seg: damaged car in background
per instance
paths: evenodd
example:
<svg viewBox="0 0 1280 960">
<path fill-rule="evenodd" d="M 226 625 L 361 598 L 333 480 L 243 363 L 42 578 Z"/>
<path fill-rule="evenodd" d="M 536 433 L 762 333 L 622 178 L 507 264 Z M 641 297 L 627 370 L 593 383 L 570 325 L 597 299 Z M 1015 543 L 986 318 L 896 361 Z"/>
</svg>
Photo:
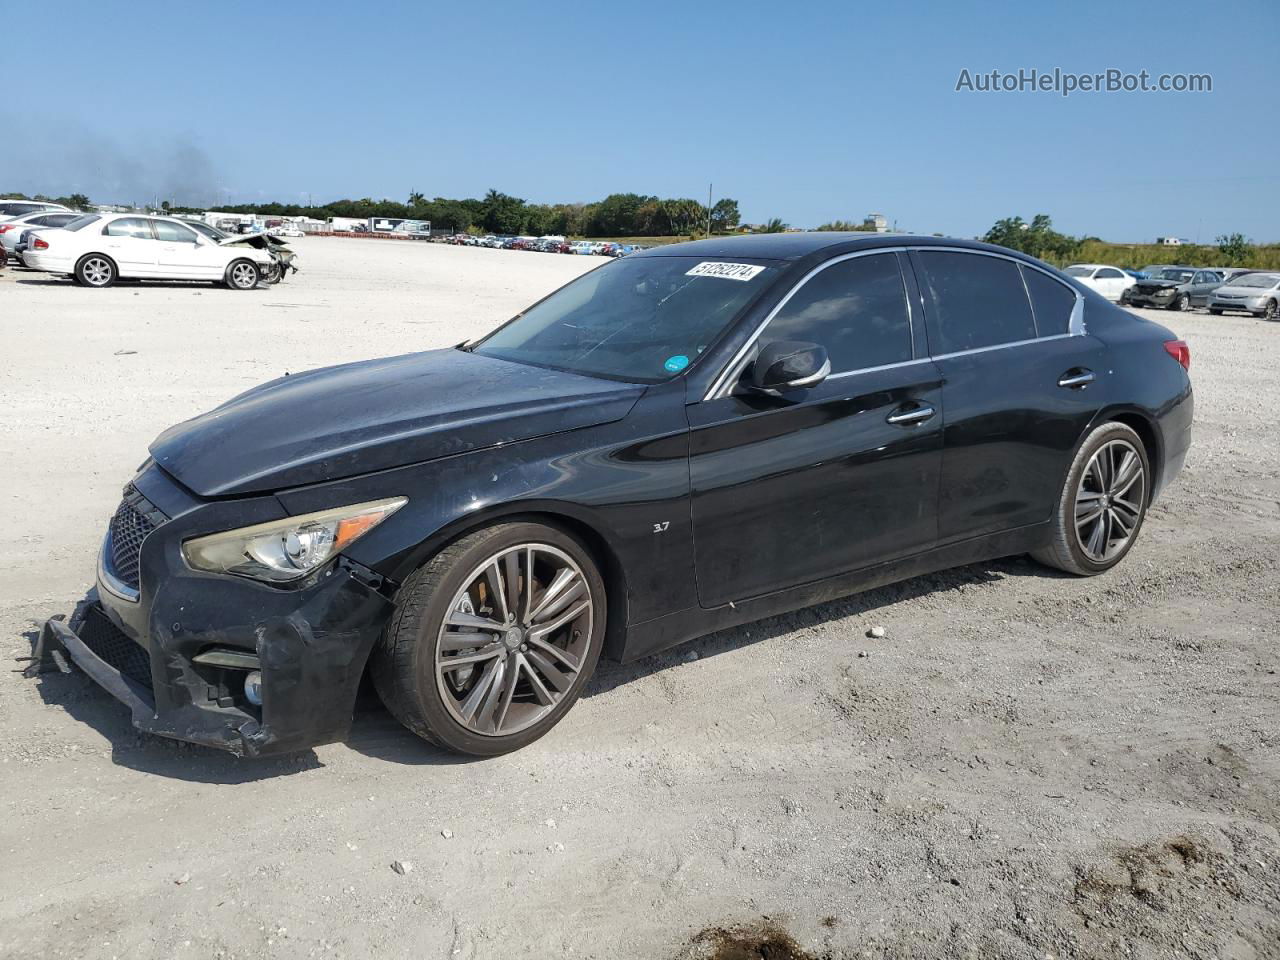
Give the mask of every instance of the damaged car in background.
<svg viewBox="0 0 1280 960">
<path fill-rule="evenodd" d="M 235 290 L 252 290 L 261 283 L 278 283 L 290 269 L 295 271 L 294 254 L 283 240 L 263 234 L 230 236 L 205 225 L 171 218 L 124 214 L 105 215 L 87 214 L 56 229 L 45 229 L 33 235 L 24 254 L 24 264 L 36 270 L 71 277 L 82 286 L 104 288 L 120 279 L 213 281 Z"/>
</svg>

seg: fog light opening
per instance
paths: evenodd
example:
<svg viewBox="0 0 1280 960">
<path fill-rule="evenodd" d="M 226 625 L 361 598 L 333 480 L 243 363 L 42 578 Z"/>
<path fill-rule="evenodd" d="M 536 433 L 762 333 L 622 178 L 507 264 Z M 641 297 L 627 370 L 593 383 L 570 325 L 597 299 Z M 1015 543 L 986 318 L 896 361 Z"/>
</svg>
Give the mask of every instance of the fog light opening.
<svg viewBox="0 0 1280 960">
<path fill-rule="evenodd" d="M 255 706 L 262 706 L 262 676 L 260 671 L 255 670 L 246 674 L 244 682 L 244 694 L 249 703 Z"/>
</svg>

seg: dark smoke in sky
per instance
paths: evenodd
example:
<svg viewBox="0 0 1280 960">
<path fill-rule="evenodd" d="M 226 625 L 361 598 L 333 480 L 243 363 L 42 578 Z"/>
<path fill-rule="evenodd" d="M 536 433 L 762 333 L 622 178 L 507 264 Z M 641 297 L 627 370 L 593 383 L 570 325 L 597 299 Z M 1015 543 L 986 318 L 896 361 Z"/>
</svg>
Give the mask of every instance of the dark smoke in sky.
<svg viewBox="0 0 1280 960">
<path fill-rule="evenodd" d="M 99 203 L 142 203 L 165 199 L 176 205 L 203 206 L 235 198 L 236 191 L 226 186 L 208 152 L 192 137 L 142 133 L 127 140 L 75 124 L 36 124 L 19 117 L 0 115 L 0 128 L 10 146 L 0 157 L 0 191 L 61 196 L 82 192 Z"/>
</svg>

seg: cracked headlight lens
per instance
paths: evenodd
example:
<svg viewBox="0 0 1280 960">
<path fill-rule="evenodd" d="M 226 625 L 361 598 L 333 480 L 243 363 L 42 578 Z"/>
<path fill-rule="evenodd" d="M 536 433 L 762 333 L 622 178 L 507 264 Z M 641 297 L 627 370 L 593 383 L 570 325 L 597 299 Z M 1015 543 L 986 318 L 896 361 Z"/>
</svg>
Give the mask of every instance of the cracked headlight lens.
<svg viewBox="0 0 1280 960">
<path fill-rule="evenodd" d="M 187 564 L 195 570 L 236 575 L 269 582 L 288 582 L 304 576 L 321 566 L 406 503 L 406 497 L 396 497 L 326 510 L 204 536 L 185 541 L 181 549 Z"/>
</svg>

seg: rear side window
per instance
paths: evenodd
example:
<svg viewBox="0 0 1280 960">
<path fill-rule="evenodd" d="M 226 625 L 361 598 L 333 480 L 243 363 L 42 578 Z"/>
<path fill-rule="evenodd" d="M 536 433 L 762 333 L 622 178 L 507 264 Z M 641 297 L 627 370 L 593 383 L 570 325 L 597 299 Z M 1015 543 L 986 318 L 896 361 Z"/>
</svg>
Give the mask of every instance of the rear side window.
<svg viewBox="0 0 1280 960">
<path fill-rule="evenodd" d="M 1037 269 L 1021 266 L 1027 290 L 1031 300 L 1037 332 L 1041 337 L 1068 334 L 1070 319 L 1076 301 L 1076 293 L 1063 284 Z"/>
<path fill-rule="evenodd" d="M 947 354 L 1036 338 L 1036 329 L 1018 265 L 1012 261 L 986 255 L 936 251 L 921 251 L 914 254 L 921 268 L 921 288 L 933 321 L 931 350 L 935 354 Z"/>
<path fill-rule="evenodd" d="M 1102 268 L 1096 275 L 1096 279 L 1118 279 L 1123 278 L 1124 275 L 1118 270 L 1111 268 Z"/>
<path fill-rule="evenodd" d="M 46 205 L 39 203 L 10 202 L 8 203 L 0 203 L 0 217 L 17 217 L 46 209 Z"/>
<path fill-rule="evenodd" d="M 760 340 L 761 347 L 775 341 L 797 340 L 816 343 L 827 349 L 833 374 L 912 360 L 911 330 L 904 283 L 896 254 L 888 253 L 853 258 L 825 268 L 800 287 L 769 322 Z"/>
<path fill-rule="evenodd" d="M 99 221 L 101 217 L 97 215 L 85 215 L 77 217 L 66 224 L 65 229 L 71 231 L 77 231 L 83 228 Z"/>
<path fill-rule="evenodd" d="M 144 218 L 122 218 L 109 222 L 103 231 L 103 235 L 117 237 L 130 237 L 149 240 L 154 239 L 149 221 Z"/>
</svg>

